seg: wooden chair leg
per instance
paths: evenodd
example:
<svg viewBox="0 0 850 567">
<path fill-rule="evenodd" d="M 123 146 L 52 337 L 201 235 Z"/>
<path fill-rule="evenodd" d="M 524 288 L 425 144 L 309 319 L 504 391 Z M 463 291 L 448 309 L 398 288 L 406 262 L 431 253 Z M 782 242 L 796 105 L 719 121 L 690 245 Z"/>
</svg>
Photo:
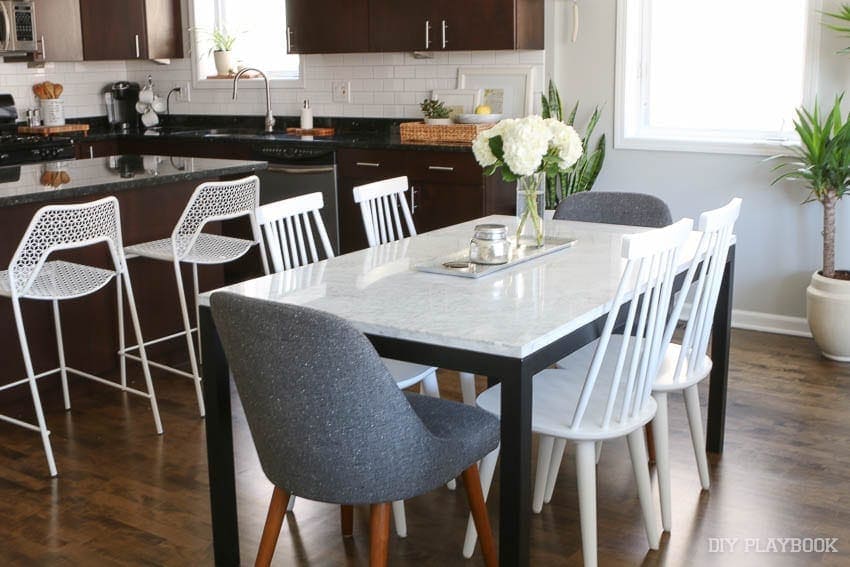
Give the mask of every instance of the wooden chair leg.
<svg viewBox="0 0 850 567">
<path fill-rule="evenodd" d="M 370 567 L 386 567 L 388 559 L 388 547 L 390 527 L 391 503 L 371 504 L 370 517 Z"/>
<path fill-rule="evenodd" d="M 478 534 L 483 556 L 487 567 L 496 567 L 499 562 L 488 514 L 483 495 L 477 464 L 474 464 L 463 472 L 462 476 L 475 526 Z"/>
<path fill-rule="evenodd" d="M 281 528 L 285 517 L 289 496 L 282 488 L 275 487 L 272 496 L 255 563 L 255 567 L 268 567 L 271 563 Z"/>
<path fill-rule="evenodd" d="M 353 533 L 353 506 L 345 505 L 340 506 L 341 528 L 343 537 L 352 537 Z"/>
<path fill-rule="evenodd" d="M 656 463 L 656 451 L 654 439 L 653 429 L 653 425 L 651 422 L 646 424 L 645 428 L 646 441 L 648 457 L 648 461 L 651 465 Z"/>
</svg>

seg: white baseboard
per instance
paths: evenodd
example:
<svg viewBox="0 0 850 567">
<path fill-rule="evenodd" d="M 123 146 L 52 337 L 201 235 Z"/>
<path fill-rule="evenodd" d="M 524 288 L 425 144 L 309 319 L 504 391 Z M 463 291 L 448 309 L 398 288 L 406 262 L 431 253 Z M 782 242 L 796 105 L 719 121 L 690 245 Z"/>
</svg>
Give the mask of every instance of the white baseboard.
<svg viewBox="0 0 850 567">
<path fill-rule="evenodd" d="M 803 337 L 812 337 L 811 333 L 806 319 L 801 317 L 792 317 L 759 312 L 740 310 L 733 310 L 732 317 L 732 327 L 740 329 L 751 330 L 779 334 Z"/>
<path fill-rule="evenodd" d="M 794 336 L 811 338 L 812 336 L 806 319 L 801 317 L 794 317 L 742 310 L 733 310 L 731 324 L 733 328 Z M 681 313 L 680 320 L 688 320 L 691 308 L 691 303 L 685 303 Z"/>
</svg>

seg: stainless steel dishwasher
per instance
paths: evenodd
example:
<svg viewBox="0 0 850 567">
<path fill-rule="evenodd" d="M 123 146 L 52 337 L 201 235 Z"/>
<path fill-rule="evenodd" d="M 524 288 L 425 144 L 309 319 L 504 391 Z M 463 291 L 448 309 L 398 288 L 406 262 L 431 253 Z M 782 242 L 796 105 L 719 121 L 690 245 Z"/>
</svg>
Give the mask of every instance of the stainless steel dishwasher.
<svg viewBox="0 0 850 567">
<path fill-rule="evenodd" d="M 321 191 L 324 201 L 324 207 L 321 213 L 335 254 L 339 254 L 339 225 L 337 203 L 337 183 L 335 153 L 333 149 L 305 145 L 289 144 L 266 144 L 254 146 L 252 154 L 255 159 L 267 161 L 269 165 L 267 170 L 258 173 L 261 182 L 260 193 L 261 205 L 288 198 Z"/>
</svg>

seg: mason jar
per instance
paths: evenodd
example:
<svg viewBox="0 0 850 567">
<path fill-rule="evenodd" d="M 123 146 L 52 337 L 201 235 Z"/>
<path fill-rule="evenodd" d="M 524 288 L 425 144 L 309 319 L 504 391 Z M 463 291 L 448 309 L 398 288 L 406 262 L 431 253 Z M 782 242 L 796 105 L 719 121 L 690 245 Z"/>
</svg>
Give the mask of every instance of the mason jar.
<svg viewBox="0 0 850 567">
<path fill-rule="evenodd" d="M 498 224 L 484 224 L 475 226 L 473 238 L 470 242 L 470 262 L 475 264 L 492 265 L 506 264 L 509 260 L 510 246 L 507 237 L 507 226 Z"/>
</svg>

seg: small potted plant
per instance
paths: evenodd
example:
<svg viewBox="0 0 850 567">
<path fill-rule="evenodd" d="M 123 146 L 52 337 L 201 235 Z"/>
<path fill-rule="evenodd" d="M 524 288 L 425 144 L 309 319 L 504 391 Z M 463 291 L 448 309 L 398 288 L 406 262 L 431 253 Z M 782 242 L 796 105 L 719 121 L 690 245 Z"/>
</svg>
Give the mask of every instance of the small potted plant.
<svg viewBox="0 0 850 567">
<path fill-rule="evenodd" d="M 790 148 L 790 152 L 776 157 L 784 161 L 773 169 L 782 173 L 772 183 L 789 180 L 803 183 L 810 193 L 804 203 L 817 201 L 823 206 L 823 268 L 814 273 L 807 291 L 807 316 L 812 335 L 825 357 L 839 361 L 850 362 L 850 271 L 835 270 L 835 225 L 836 207 L 850 184 L 850 115 L 844 120 L 841 110 L 842 95 L 838 96 L 829 112 L 823 114 L 816 102 L 811 112 L 804 108 L 798 109 L 794 127 L 800 138 L 799 146 Z"/>
<path fill-rule="evenodd" d="M 213 29 L 210 33 L 212 44 L 209 52 L 213 55 L 217 74 L 220 76 L 228 76 L 232 74 L 234 70 L 232 58 L 232 49 L 237 37 L 230 34 L 224 27 Z"/>
<path fill-rule="evenodd" d="M 419 105 L 425 118 L 425 123 L 435 125 L 449 125 L 453 123 L 450 117 L 451 111 L 442 101 L 435 99 L 426 99 Z"/>
</svg>

